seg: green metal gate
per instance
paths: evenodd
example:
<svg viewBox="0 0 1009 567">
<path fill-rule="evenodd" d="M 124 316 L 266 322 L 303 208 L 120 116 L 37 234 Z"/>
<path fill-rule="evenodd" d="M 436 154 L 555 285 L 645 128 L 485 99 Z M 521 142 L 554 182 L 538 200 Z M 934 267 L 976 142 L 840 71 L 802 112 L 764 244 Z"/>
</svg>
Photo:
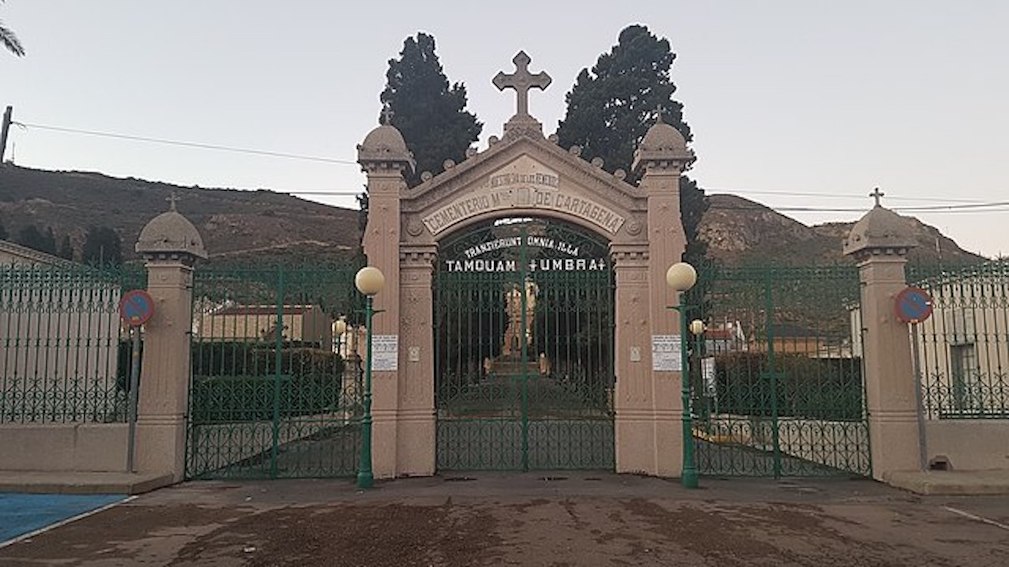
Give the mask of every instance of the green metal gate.
<svg viewBox="0 0 1009 567">
<path fill-rule="evenodd" d="M 437 462 L 438 470 L 503 470 L 614 469 L 613 400 L 613 279 L 607 244 L 567 224 L 539 219 L 504 219 L 469 231 L 440 246 L 434 309 L 436 356 Z"/>
<path fill-rule="evenodd" d="M 863 476 L 871 473 L 861 354 L 860 287 L 856 266 L 797 268 L 722 268 L 707 265 L 699 271 L 699 280 L 687 301 L 694 306 L 690 316 L 702 319 L 708 327 L 703 336 L 691 338 L 692 407 L 698 469 L 701 474 L 732 476 Z"/>
<path fill-rule="evenodd" d="M 364 335 L 359 323 L 358 296 L 353 286 L 354 268 L 320 267 L 305 268 L 271 267 L 197 270 L 194 279 L 192 374 L 186 472 L 188 478 L 258 478 L 351 476 L 357 471 L 361 409 L 361 373 L 356 347 Z M 341 335 L 336 321 L 345 314 L 349 330 Z"/>
</svg>

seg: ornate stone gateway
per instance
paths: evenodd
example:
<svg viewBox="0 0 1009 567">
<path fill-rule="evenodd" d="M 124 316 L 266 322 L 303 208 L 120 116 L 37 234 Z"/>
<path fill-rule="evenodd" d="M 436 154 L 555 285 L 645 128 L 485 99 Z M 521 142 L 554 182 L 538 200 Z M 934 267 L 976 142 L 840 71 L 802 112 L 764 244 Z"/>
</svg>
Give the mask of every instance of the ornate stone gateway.
<svg viewBox="0 0 1009 567">
<path fill-rule="evenodd" d="M 383 351 L 373 370 L 373 468 L 375 477 L 431 475 L 440 469 L 506 469 L 583 468 L 676 477 L 681 469 L 680 368 L 652 356 L 653 346 L 677 338 L 677 318 L 665 308 L 679 300 L 665 283 L 666 268 L 681 260 L 685 239 L 679 217 L 679 175 L 694 159 L 682 136 L 671 125 L 655 123 L 638 145 L 633 166 L 640 183 L 631 186 L 624 171 L 607 172 L 599 159 L 545 137 L 539 122 L 529 112 L 529 89 L 549 86 L 549 75 L 529 72 L 530 57 L 518 54 L 515 73 L 498 75 L 495 86 L 517 90 L 517 111 L 484 150 L 470 149 L 461 163 L 446 160 L 443 174 L 421 173 L 422 184 L 408 188 L 403 175 L 414 162 L 400 131 L 386 123 L 372 130 L 358 148 L 358 160 L 368 177 L 369 217 L 362 243 L 370 265 L 384 272 L 386 285 L 375 297 L 374 334 Z"/>
<path fill-rule="evenodd" d="M 439 470 L 614 469 L 614 450 L 612 402 L 614 381 L 613 332 L 613 280 L 606 242 L 566 223 L 536 218 L 511 218 L 485 223 L 443 243 L 439 249 L 434 310 L 435 346 L 435 400 L 437 415 L 437 466 Z"/>
</svg>

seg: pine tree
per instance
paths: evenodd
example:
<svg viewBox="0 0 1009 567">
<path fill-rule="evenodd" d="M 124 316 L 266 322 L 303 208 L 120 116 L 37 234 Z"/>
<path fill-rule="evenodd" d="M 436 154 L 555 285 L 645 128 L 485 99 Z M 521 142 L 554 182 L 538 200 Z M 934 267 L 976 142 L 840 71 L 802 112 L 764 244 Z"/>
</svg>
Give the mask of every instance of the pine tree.
<svg viewBox="0 0 1009 567">
<path fill-rule="evenodd" d="M 571 91 L 566 95 L 567 111 L 557 130 L 560 145 L 566 148 L 576 144 L 582 147 L 582 155 L 589 158 L 602 157 L 606 171 L 622 169 L 628 173 L 628 181 L 634 183 L 638 181 L 631 171 L 634 151 L 655 120 L 657 109 L 662 108 L 662 120 L 677 129 L 689 143 L 692 139 L 691 129 L 683 118 L 683 105 L 673 98 L 676 88 L 669 76 L 675 56 L 667 39 L 655 37 L 644 25 L 630 25 L 619 34 L 618 42 L 611 51 L 600 55 L 591 71 L 583 68 Z M 698 226 L 707 204 L 703 192 L 692 179 L 683 175 L 680 182 L 680 204 L 687 241 L 686 260 L 696 265 L 703 261 L 707 245 L 697 240 Z"/>
<path fill-rule="evenodd" d="M 467 102 L 466 87 L 461 83 L 450 84 L 435 52 L 435 39 L 428 34 L 418 33 L 416 37 L 406 37 L 399 59 L 390 59 L 387 74 L 387 86 L 380 96 L 381 102 L 392 110 L 391 124 L 401 132 L 416 162 L 416 171 L 406 176 L 410 187 L 420 184 L 420 173 L 427 171 L 437 174 L 443 171 L 443 163 L 447 158 L 459 163 L 465 159 L 465 152 L 479 137 L 483 127 L 474 114 L 465 110 Z"/>
<path fill-rule="evenodd" d="M 25 54 L 25 50 L 14 32 L 8 28 L 0 21 L 0 44 L 3 44 L 5 48 L 17 56 L 22 56 Z M 1 3 L 4 0 L 0 0 Z"/>
<path fill-rule="evenodd" d="M 92 227 L 87 232 L 82 250 L 82 260 L 86 263 L 94 265 L 118 265 L 122 263 L 122 246 L 121 239 L 115 231 L 107 227 Z"/>
<path fill-rule="evenodd" d="M 8 235 L 7 231 L 2 223 L 0 223 L 0 240 L 4 240 L 7 239 Z"/>
</svg>

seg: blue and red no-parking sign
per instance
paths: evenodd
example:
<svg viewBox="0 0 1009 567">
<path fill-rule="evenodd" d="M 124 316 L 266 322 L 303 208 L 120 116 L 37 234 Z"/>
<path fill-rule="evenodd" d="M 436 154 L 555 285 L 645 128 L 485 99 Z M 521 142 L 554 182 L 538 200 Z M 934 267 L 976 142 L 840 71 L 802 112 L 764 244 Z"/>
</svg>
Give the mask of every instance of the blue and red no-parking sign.
<svg viewBox="0 0 1009 567">
<path fill-rule="evenodd" d="M 931 296 L 923 289 L 916 287 L 908 287 L 900 292 L 895 299 L 895 305 L 896 315 L 899 320 L 905 323 L 918 323 L 928 318 L 933 313 L 933 302 Z"/>
<path fill-rule="evenodd" d="M 154 314 L 154 300 L 145 290 L 131 290 L 123 295 L 119 303 L 120 315 L 123 321 L 130 326 L 135 327 L 145 324 Z"/>
</svg>

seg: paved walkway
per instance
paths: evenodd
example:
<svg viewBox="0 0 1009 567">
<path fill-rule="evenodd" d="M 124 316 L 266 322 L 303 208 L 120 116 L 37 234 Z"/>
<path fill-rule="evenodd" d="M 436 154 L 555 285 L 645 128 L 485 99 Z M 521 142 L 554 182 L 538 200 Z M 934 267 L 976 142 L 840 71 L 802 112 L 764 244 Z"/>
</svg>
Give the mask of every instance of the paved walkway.
<svg viewBox="0 0 1009 567">
<path fill-rule="evenodd" d="M 631 565 L 752 566 L 812 565 L 817 567 L 967 565 L 978 567 L 1006 565 L 1009 554 L 1009 497 L 918 496 L 869 481 L 831 481 L 703 480 L 701 490 L 687 491 L 674 482 L 631 476 L 556 472 L 547 474 L 470 474 L 380 483 L 373 491 L 359 492 L 347 481 L 199 482 L 161 490 L 0 550 L 0 564 L 7 566 L 67 565 L 74 566 L 160 565 L 423 566 L 511 565 L 520 566 L 591 566 Z"/>
<path fill-rule="evenodd" d="M 105 472 L 54 471 L 8 471 L 0 470 L 0 492 L 50 494 L 139 494 L 172 484 L 172 476 L 168 474 L 148 474 Z"/>
<path fill-rule="evenodd" d="M 987 471 L 920 471 L 894 472 L 886 475 L 887 484 L 919 494 L 960 495 L 1009 495 L 1009 470 L 991 470 Z"/>
</svg>

